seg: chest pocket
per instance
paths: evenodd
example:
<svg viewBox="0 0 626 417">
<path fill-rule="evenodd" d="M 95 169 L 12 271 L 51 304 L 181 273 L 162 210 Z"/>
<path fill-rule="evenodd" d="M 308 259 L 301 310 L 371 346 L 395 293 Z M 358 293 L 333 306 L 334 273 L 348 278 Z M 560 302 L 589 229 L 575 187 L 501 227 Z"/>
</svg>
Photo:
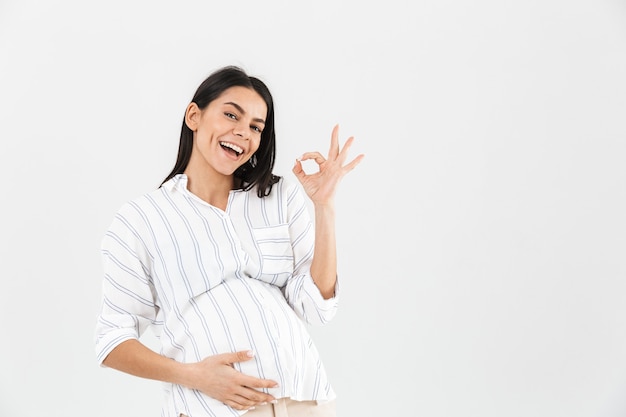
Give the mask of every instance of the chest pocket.
<svg viewBox="0 0 626 417">
<path fill-rule="evenodd" d="M 262 275 L 271 275 L 274 282 L 277 278 L 286 278 L 293 272 L 294 266 L 294 258 L 287 224 L 280 224 L 270 227 L 254 228 L 252 229 L 260 257 Z"/>
</svg>

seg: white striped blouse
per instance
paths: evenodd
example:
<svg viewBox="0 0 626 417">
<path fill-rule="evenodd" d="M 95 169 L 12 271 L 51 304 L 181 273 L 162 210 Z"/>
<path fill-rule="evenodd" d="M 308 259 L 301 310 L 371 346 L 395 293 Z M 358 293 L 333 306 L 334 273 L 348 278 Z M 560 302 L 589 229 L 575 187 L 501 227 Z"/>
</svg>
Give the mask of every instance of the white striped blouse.
<svg viewBox="0 0 626 417">
<path fill-rule="evenodd" d="M 100 365 L 115 346 L 126 340 L 139 338 L 147 326 L 153 326 L 160 342 L 160 353 L 179 362 L 197 362 L 210 355 L 252 349 L 256 355 L 254 359 L 234 365 L 243 373 L 277 381 L 280 387 L 265 390 L 277 398 L 288 397 L 297 400 L 327 401 L 336 398 L 317 350 L 304 324 L 321 325 L 332 319 L 337 309 L 338 287 L 333 298 L 324 300 L 312 279 L 309 270 L 313 253 L 314 229 L 302 190 L 282 177 L 266 198 L 258 198 L 255 189 L 249 191 L 231 190 L 225 211 L 210 205 L 188 191 L 186 175 L 179 174 L 155 190 L 122 206 L 102 240 L 102 251 L 104 275 L 102 305 L 96 328 L 96 353 Z M 244 414 L 198 391 L 174 384 L 165 384 L 166 398 L 162 410 L 163 417 L 178 417 L 181 413 L 191 416 L 237 416 Z"/>
</svg>

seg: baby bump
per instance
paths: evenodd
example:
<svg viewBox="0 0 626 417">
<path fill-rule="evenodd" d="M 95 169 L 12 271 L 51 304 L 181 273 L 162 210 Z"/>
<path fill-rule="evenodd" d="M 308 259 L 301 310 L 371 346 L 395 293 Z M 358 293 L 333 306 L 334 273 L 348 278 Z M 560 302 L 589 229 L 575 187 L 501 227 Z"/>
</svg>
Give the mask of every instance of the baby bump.
<svg viewBox="0 0 626 417">
<path fill-rule="evenodd" d="M 291 362 L 299 360 L 295 356 L 300 349 L 293 349 L 294 344 L 300 345 L 302 336 L 308 339 L 308 334 L 303 333 L 304 328 L 285 300 L 279 288 L 254 279 L 231 279 L 193 298 L 181 313 L 186 325 L 177 332 L 175 336 L 183 350 L 178 349 L 178 354 L 185 352 L 180 359 L 185 362 L 198 361 L 208 356 L 222 353 L 251 350 L 256 354 L 253 359 L 235 364 L 235 368 L 248 375 L 277 380 L 285 377 L 280 375 L 284 367 L 281 362 Z"/>
</svg>

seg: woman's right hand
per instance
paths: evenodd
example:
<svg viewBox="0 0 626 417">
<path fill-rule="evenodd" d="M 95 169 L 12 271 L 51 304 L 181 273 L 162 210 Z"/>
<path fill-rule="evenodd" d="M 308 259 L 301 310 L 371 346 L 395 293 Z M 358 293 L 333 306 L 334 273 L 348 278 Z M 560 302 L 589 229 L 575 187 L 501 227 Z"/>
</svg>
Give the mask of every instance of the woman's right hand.
<svg viewBox="0 0 626 417">
<path fill-rule="evenodd" d="M 250 351 L 240 351 L 232 353 L 227 353 L 210 356 L 199 362 L 186 365 L 186 380 L 184 385 L 198 390 L 209 396 L 218 400 L 238 410 L 246 410 L 256 406 L 274 401 L 275 397 L 258 390 L 264 388 L 273 388 L 278 386 L 277 382 L 270 380 L 262 379 L 244 374 L 236 370 L 232 365 L 237 362 L 249 361 L 254 357 L 254 353 Z"/>
<path fill-rule="evenodd" d="M 199 362 L 193 363 L 181 363 L 161 355 L 151 350 L 136 339 L 129 339 L 116 346 L 103 361 L 104 365 L 127 373 L 145 378 L 179 384 L 192 389 L 196 389 L 238 410 L 245 410 L 258 405 L 274 401 L 275 397 L 258 390 L 264 388 L 273 388 L 278 386 L 277 382 L 258 378 L 241 373 L 233 368 L 233 363 L 251 360 L 255 355 L 249 351 L 241 351 L 210 356 Z"/>
</svg>

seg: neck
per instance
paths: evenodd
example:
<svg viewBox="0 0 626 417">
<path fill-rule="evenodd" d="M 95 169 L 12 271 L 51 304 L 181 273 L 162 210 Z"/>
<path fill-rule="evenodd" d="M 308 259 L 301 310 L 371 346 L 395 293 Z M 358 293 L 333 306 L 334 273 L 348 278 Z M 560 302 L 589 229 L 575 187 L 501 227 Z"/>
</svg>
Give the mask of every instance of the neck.
<svg viewBox="0 0 626 417">
<path fill-rule="evenodd" d="M 209 204 L 219 208 L 225 210 L 227 204 L 229 193 L 234 187 L 234 178 L 232 175 L 228 176 L 218 174 L 209 175 L 207 171 L 201 172 L 193 172 L 193 170 L 185 170 L 188 179 L 187 188 L 189 191 Z"/>
</svg>

